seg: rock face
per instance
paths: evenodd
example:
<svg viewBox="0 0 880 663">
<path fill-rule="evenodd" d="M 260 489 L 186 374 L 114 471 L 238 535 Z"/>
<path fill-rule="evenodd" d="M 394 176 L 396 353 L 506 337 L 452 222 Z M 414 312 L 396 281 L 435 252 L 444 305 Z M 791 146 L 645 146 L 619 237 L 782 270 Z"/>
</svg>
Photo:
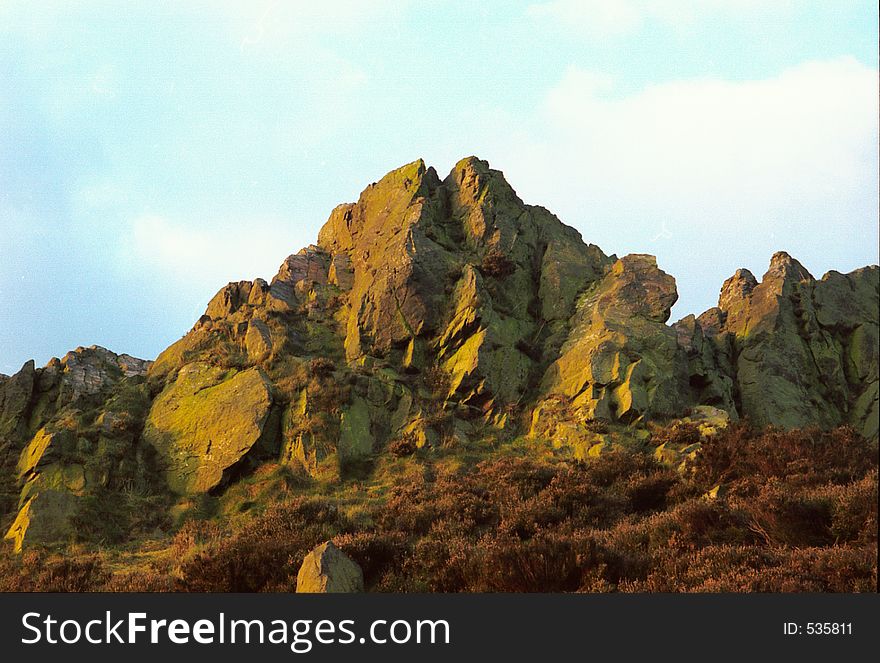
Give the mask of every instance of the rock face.
<svg viewBox="0 0 880 663">
<path fill-rule="evenodd" d="M 259 441 L 264 431 L 272 401 L 269 380 L 259 368 L 252 368 L 227 378 L 223 369 L 195 362 L 182 368 L 175 379 L 154 401 L 146 420 L 143 436 L 157 451 L 167 466 L 166 474 L 169 487 L 176 493 L 186 494 L 207 492 L 221 483 L 224 472 L 240 461 Z"/>
<path fill-rule="evenodd" d="M 306 556 L 298 573 L 296 593 L 359 593 L 364 591 L 363 573 L 359 565 L 353 561 L 332 543 L 328 541 L 316 547 Z"/>
<path fill-rule="evenodd" d="M 39 369 L 30 361 L 15 375 L 5 380 L 0 386 L 0 460 L 2 464 L 2 511 L 11 514 L 5 537 L 19 550 L 25 542 L 53 542 L 75 536 L 79 520 L 89 517 L 94 498 L 100 493 L 112 501 L 115 491 L 138 483 L 145 485 L 149 471 L 135 444 L 149 399 L 144 378 L 151 363 L 126 355 L 118 355 L 98 346 L 77 349 Z"/>
<path fill-rule="evenodd" d="M 760 283 L 746 270 L 740 270 L 723 284 L 718 307 L 701 315 L 690 341 L 694 363 L 690 373 L 704 383 L 715 381 L 713 400 L 761 425 L 774 425 L 788 428 L 815 425 L 826 427 L 849 423 L 870 440 L 878 437 L 878 301 L 880 297 L 880 270 L 875 266 L 863 268 L 846 275 L 831 271 L 818 281 L 795 259 L 781 251 L 772 257 L 770 266 Z M 732 384 L 733 404 L 727 403 L 726 384 Z M 677 328 L 695 327 L 690 320 Z"/>
<path fill-rule="evenodd" d="M 655 257 L 644 255 L 631 255 L 618 260 L 604 278 L 585 292 L 578 304 L 568 337 L 559 356 L 547 370 L 541 384 L 542 393 L 565 395 L 583 418 L 631 423 L 647 416 L 671 417 L 686 409 L 690 399 L 686 362 L 674 329 L 665 324 L 677 297 L 674 279 L 657 268 Z"/>
<path fill-rule="evenodd" d="M 318 243 L 286 259 L 268 287 L 263 281 L 231 283 L 219 291 L 192 330 L 158 357 L 149 374 L 157 388 L 166 388 L 185 366 L 196 361 L 236 369 L 259 364 L 280 393 L 278 405 L 282 411 L 278 454 L 283 462 L 299 465 L 315 476 L 367 459 L 397 436 L 412 435 L 424 446 L 473 427 L 473 423 L 505 426 L 510 408 L 527 398 L 567 337 L 578 296 L 589 285 L 606 276 L 614 261 L 544 209 L 523 204 L 500 173 L 474 157 L 460 161 L 443 181 L 420 160 L 399 168 L 365 189 L 357 202 L 335 208 L 319 234 Z M 331 373 L 309 375 L 316 359 L 332 364 Z"/>
<path fill-rule="evenodd" d="M 762 280 L 741 269 L 723 284 L 717 307 L 669 325 L 670 310 L 677 298 L 675 282 L 650 255 L 608 256 L 542 207 L 525 204 L 497 170 L 473 156 L 460 161 L 444 179 L 420 160 L 396 169 L 363 190 L 357 201 L 335 207 L 314 244 L 286 258 L 272 280 L 234 281 L 219 290 L 190 331 L 150 363 L 95 347 L 78 349 L 38 370 L 31 361 L 13 376 L 0 376 L 0 510 L 14 544 L 81 537 L 93 522 L 135 522 L 141 512 L 136 494 L 163 503 L 219 490 L 260 463 L 271 462 L 328 482 L 369 473 L 379 454 L 527 435 L 548 439 L 583 460 L 604 453 L 621 435 L 641 445 L 652 420 L 680 419 L 702 426 L 746 417 L 757 425 L 795 426 L 851 424 L 868 439 L 878 438 L 878 362 L 880 269 L 872 265 L 845 275 L 833 271 L 818 280 L 786 253 L 776 253 Z M 695 449 L 663 448 L 663 462 L 678 463 Z M 98 503 L 119 505 L 119 513 L 94 515 Z"/>
</svg>

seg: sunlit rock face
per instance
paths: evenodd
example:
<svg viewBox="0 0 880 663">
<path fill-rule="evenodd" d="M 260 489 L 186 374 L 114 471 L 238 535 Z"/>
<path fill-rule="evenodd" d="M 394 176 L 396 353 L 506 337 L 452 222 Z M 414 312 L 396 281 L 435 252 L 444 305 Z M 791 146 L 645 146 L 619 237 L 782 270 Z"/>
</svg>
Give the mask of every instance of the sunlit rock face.
<svg viewBox="0 0 880 663">
<path fill-rule="evenodd" d="M 722 285 L 718 306 L 670 325 L 670 311 L 677 298 L 675 281 L 651 255 L 608 256 L 543 207 L 524 204 L 499 170 L 468 156 L 443 178 L 420 160 L 404 165 L 366 187 L 356 202 L 336 206 L 313 244 L 286 257 L 273 279 L 231 282 L 221 288 L 191 329 L 150 363 L 100 348 L 80 348 L 40 369 L 29 362 L 14 376 L 0 376 L 0 484 L 8 537 L 17 548 L 29 542 L 125 536 L 139 528 L 156 527 L 184 501 L 221 493 L 267 464 L 329 483 L 370 472 L 375 459 L 394 450 L 465 446 L 486 438 L 542 437 L 583 460 L 604 453 L 621 439 L 642 444 L 650 422 L 682 420 L 712 432 L 739 418 L 783 427 L 852 425 L 867 438 L 878 438 L 878 267 L 815 278 L 787 253 L 776 253 L 762 280 L 741 269 Z"/>
<path fill-rule="evenodd" d="M 46 543 L 69 540 L 81 529 L 79 524 L 94 516 L 90 511 L 99 494 L 113 500 L 115 491 L 138 482 L 150 483 L 149 461 L 139 457 L 137 440 L 150 397 L 145 377 L 152 362 L 113 352 L 98 346 L 79 348 L 39 369 L 30 361 L 15 375 L 0 382 L 0 480 L 2 511 L 8 515 L 5 537 L 19 551 L 25 542 Z"/>
</svg>

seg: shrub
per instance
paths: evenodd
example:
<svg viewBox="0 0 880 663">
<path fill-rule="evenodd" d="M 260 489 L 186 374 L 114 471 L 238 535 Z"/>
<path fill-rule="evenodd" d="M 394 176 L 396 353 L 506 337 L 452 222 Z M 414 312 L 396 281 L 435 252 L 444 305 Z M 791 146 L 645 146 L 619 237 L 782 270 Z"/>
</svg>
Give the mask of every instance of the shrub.
<svg viewBox="0 0 880 663">
<path fill-rule="evenodd" d="M 335 365 L 333 361 L 325 357 L 317 357 L 309 360 L 309 372 L 313 375 L 319 378 L 324 378 L 330 376 L 335 370 Z"/>
<path fill-rule="evenodd" d="M 702 438 L 699 428 L 696 424 L 684 421 L 677 421 L 667 426 L 651 425 L 651 443 L 657 446 L 664 444 L 675 446 L 683 447 L 700 442 Z"/>
<path fill-rule="evenodd" d="M 584 426 L 588 431 L 599 434 L 606 434 L 609 430 L 609 424 L 607 420 L 603 419 L 589 419 L 584 422 Z"/>
<path fill-rule="evenodd" d="M 483 258 L 479 270 L 486 276 L 497 278 L 501 278 L 511 275 L 515 270 L 515 265 L 498 247 L 494 247 L 488 250 Z"/>
<path fill-rule="evenodd" d="M 398 458 L 413 455 L 417 448 L 414 434 L 403 434 L 389 443 L 388 450 L 392 455 Z"/>
<path fill-rule="evenodd" d="M 302 560 L 311 548 L 336 534 L 340 528 L 340 518 L 336 506 L 325 500 L 299 498 L 286 503 L 274 504 L 263 514 L 232 535 L 206 548 L 181 566 L 181 576 L 175 588 L 186 591 L 231 592 L 253 592 L 271 589 L 294 589 L 296 575 Z"/>
<path fill-rule="evenodd" d="M 39 550 L 30 550 L 20 556 L 3 558 L 0 562 L 0 592 L 84 592 L 100 590 L 110 575 L 105 569 L 99 557 L 93 554 L 67 555 L 49 555 Z"/>
<path fill-rule="evenodd" d="M 195 520 L 183 524 L 167 549 L 171 560 L 110 575 L 91 553 L 72 552 L 67 559 L 30 551 L 17 558 L 0 558 L 0 590 L 71 589 L 234 591 L 291 591 L 304 555 L 316 545 L 331 538 L 362 567 L 368 591 L 774 591 L 877 591 L 877 449 L 849 431 L 758 431 L 739 424 L 703 442 L 703 450 L 685 474 L 661 465 L 648 453 L 615 449 L 587 462 L 500 454 L 469 466 L 465 461 L 447 465 L 431 454 L 420 454 L 405 464 L 407 469 L 378 494 L 350 484 L 340 498 L 358 517 L 342 517 L 333 500 L 300 495 L 227 521 Z M 693 433 L 685 427 L 662 433 L 680 443 Z M 391 445 L 393 454 L 410 453 L 409 442 L 401 438 Z M 725 490 L 707 493 L 720 483 Z"/>
</svg>

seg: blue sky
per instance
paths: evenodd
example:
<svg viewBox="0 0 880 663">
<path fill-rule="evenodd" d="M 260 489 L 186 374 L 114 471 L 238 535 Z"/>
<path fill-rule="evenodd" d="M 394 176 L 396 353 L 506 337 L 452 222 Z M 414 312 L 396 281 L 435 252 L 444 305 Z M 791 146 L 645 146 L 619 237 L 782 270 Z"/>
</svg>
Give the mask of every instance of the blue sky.
<svg viewBox="0 0 880 663">
<path fill-rule="evenodd" d="M 79 345 L 99 344 L 150 359 L 188 330 L 213 294 L 227 281 L 272 276 L 285 256 L 314 241 L 330 210 L 394 167 L 421 157 L 443 174 L 461 157 L 475 153 L 503 171 L 524 201 L 545 206 L 609 253 L 649 252 L 677 279 L 680 296 L 674 318 L 713 306 L 722 281 L 741 265 L 763 275 L 773 250 L 787 249 L 818 277 L 829 269 L 847 270 L 878 261 L 877 3 L 841 0 L 559 0 L 547 2 L 155 2 L 5 2 L 0 3 L 0 372 L 13 373 L 30 357 L 40 364 Z"/>
</svg>

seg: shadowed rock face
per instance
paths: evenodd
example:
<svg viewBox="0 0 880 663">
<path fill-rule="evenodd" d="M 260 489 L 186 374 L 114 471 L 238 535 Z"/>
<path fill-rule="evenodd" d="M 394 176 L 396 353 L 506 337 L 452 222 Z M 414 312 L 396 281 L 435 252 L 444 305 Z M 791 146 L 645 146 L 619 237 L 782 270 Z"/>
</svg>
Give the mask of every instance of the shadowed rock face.
<svg viewBox="0 0 880 663">
<path fill-rule="evenodd" d="M 330 482 L 349 472 L 368 472 L 373 458 L 395 442 L 406 448 L 465 443 L 490 435 L 546 437 L 580 457 L 599 455 L 612 441 L 608 425 L 638 441 L 650 419 L 686 418 L 710 429 L 744 416 L 760 425 L 794 426 L 851 424 L 869 438 L 878 437 L 878 266 L 816 279 L 786 253 L 776 253 L 760 283 L 748 270 L 738 270 L 722 287 L 717 308 L 668 324 L 677 295 L 675 282 L 650 255 L 608 256 L 544 208 L 525 204 L 498 171 L 473 156 L 460 161 L 444 179 L 420 160 L 398 168 L 365 189 L 356 202 L 335 207 L 314 244 L 286 258 L 272 280 L 237 281 L 222 287 L 190 331 L 150 363 L 97 348 L 81 348 L 39 370 L 30 361 L 13 377 L 0 376 L 0 483 L 10 536 L 16 542 L 70 537 L 97 490 L 121 497 L 121 486 L 139 482 L 150 495 L 191 495 L 220 490 L 258 463 L 271 459 Z"/>
<path fill-rule="evenodd" d="M 618 260 L 604 278 L 584 293 L 572 322 L 568 338 L 559 356 L 545 373 L 541 388 L 542 393 L 564 395 L 586 419 L 619 420 L 632 423 L 646 416 L 670 417 L 681 413 L 691 401 L 684 352 L 678 342 L 676 331 L 665 324 L 677 296 L 674 279 L 659 269 L 653 256 L 631 255 Z"/>
<path fill-rule="evenodd" d="M 759 284 L 747 270 L 740 270 L 724 284 L 717 309 L 711 309 L 700 317 L 698 334 L 702 336 L 702 355 L 693 363 L 692 374 L 711 377 L 723 376 L 732 379 L 737 410 L 758 425 L 774 425 L 788 428 L 815 425 L 826 427 L 849 423 L 868 438 L 877 438 L 878 310 L 880 271 L 875 265 L 845 275 L 831 271 L 818 281 L 796 260 L 782 251 L 772 257 L 770 267 Z"/>
</svg>

